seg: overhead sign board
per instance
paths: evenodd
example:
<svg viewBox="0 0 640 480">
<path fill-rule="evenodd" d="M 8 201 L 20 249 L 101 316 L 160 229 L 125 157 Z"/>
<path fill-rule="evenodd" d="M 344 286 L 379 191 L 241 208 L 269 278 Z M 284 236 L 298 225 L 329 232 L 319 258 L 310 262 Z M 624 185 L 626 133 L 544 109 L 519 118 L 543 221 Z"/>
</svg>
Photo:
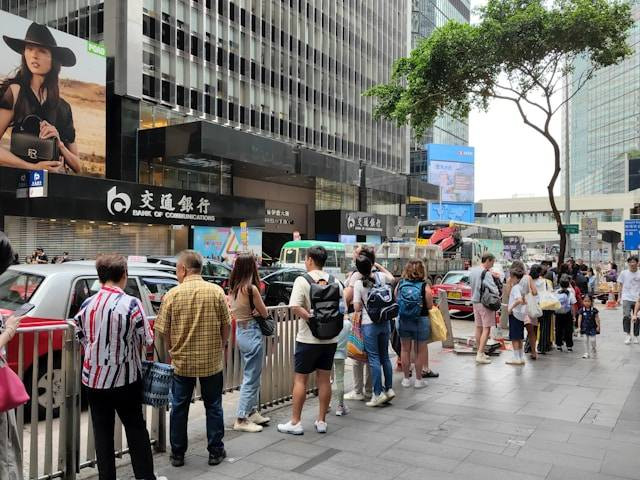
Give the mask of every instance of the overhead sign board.
<svg viewBox="0 0 640 480">
<path fill-rule="evenodd" d="M 633 220 L 625 220 L 624 225 L 625 229 L 624 236 L 624 251 L 640 250 L 640 219 L 635 219 Z"/>
</svg>

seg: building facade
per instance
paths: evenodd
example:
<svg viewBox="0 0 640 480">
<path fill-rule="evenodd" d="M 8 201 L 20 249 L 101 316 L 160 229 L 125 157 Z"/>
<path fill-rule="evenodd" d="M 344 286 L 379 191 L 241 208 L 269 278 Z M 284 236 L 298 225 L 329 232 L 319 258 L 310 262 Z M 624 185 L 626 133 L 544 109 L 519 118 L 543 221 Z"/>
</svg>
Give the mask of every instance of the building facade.
<svg viewBox="0 0 640 480">
<path fill-rule="evenodd" d="M 118 181 L 153 187 L 162 198 L 196 197 L 199 193 L 217 196 L 209 201 L 231 202 L 227 214 L 219 214 L 210 226 L 229 228 L 243 219 L 263 232 L 262 241 L 271 256 L 296 230 L 305 238 L 315 238 L 316 211 L 365 212 L 390 217 L 380 237 L 391 237 L 402 222 L 410 199 L 437 199 L 439 189 L 423 180 L 409 177 L 409 130 L 372 118 L 373 99 L 361 95 L 368 87 L 388 81 L 393 61 L 407 53 L 409 0 L 269 0 L 133 0 L 106 2 L 96 0 L 31 2 L 0 0 L 0 9 L 69 34 L 104 45 L 106 49 L 106 146 L 105 179 L 133 199 L 138 193 Z M 51 223 L 64 224 L 70 242 L 78 225 L 69 214 L 48 206 L 39 218 L 37 208 L 26 208 L 11 197 L 13 180 L 3 185 L 6 201 L 0 211 L 1 224 L 12 226 L 14 235 L 49 238 Z M 153 254 L 168 254 L 192 241 L 192 228 L 210 225 L 202 219 L 173 226 L 167 221 Z M 106 218 L 82 219 L 84 231 L 90 236 L 100 227 L 132 230 L 132 219 L 119 223 L 106 214 Z M 140 254 L 153 242 L 148 239 L 131 245 L 147 245 L 125 253 Z M 64 182 L 54 181 L 55 195 L 60 195 Z M 349 234 L 336 225 L 335 238 Z M 152 226 L 162 222 L 147 221 L 139 227 Z M 334 235 L 323 226 L 325 239 Z M 31 222 L 19 220 L 22 215 L 35 219 Z M 139 236 L 152 229 L 140 228 Z"/>
<path fill-rule="evenodd" d="M 633 3 L 632 12 L 635 22 L 629 33 L 628 42 L 633 51 L 632 55 L 619 64 L 599 70 L 569 101 L 569 130 L 568 134 L 570 167 L 570 191 L 572 195 L 583 195 L 617 193 L 622 193 L 638 187 L 633 178 L 636 167 L 632 160 L 640 157 L 640 3 L 636 0 Z M 589 67 L 589 63 L 583 59 L 576 61 L 569 94 L 573 96 L 573 90 Z"/>
<path fill-rule="evenodd" d="M 413 0 L 411 4 L 410 19 L 410 36 L 409 45 L 411 51 L 423 39 L 428 37 L 436 28 L 445 25 L 450 19 L 463 23 L 470 23 L 470 0 Z M 423 176 L 427 174 L 427 161 L 426 144 L 468 145 L 469 139 L 469 126 L 467 120 L 459 120 L 445 114 L 438 117 L 433 126 L 426 131 L 422 139 L 412 138 L 411 149 L 410 174 L 418 176 Z"/>
</svg>

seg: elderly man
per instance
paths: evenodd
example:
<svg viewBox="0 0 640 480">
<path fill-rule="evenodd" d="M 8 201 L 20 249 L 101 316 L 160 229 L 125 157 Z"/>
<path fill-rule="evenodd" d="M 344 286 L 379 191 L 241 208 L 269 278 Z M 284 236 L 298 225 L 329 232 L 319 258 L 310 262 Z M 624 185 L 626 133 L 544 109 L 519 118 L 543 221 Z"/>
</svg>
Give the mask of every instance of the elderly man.
<svg viewBox="0 0 640 480">
<path fill-rule="evenodd" d="M 188 441 L 187 434 L 188 414 L 196 379 L 200 382 L 202 397 L 205 408 L 209 458 L 208 465 L 218 465 L 226 456 L 223 440 L 224 430 L 222 403 L 224 349 L 229 337 L 231 320 L 224 292 L 219 286 L 205 281 L 201 275 L 203 260 L 200 254 L 192 250 L 186 250 L 179 254 L 176 273 L 180 284 L 169 291 L 164 298 L 155 325 L 155 331 L 164 339 L 175 369 L 172 388 L 173 401 L 170 418 L 171 463 L 175 467 L 183 466 Z"/>
</svg>

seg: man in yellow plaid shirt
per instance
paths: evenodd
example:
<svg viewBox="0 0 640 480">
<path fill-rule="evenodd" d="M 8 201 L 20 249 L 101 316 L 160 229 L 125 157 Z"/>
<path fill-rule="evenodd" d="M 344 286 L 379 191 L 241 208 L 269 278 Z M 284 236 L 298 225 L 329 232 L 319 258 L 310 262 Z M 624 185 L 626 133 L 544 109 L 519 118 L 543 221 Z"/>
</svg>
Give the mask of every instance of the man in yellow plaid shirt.
<svg viewBox="0 0 640 480">
<path fill-rule="evenodd" d="M 200 254 L 192 250 L 185 250 L 179 255 L 176 270 L 179 285 L 170 290 L 163 299 L 155 324 L 155 332 L 163 337 L 175 368 L 172 389 L 172 404 L 170 418 L 171 463 L 175 467 L 183 466 L 188 443 L 187 432 L 188 414 L 196 379 L 199 379 L 205 410 L 209 457 L 208 465 L 218 465 L 226 456 L 223 440 L 224 430 L 222 405 L 224 349 L 229 337 L 231 320 L 224 292 L 219 286 L 205 281 L 201 275 L 203 260 Z"/>
</svg>

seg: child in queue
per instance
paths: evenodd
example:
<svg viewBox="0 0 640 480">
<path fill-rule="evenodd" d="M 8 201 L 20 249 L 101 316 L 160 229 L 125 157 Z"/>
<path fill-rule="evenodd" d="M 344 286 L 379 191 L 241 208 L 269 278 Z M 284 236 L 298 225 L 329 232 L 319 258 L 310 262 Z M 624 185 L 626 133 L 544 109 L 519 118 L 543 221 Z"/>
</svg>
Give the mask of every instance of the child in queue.
<svg viewBox="0 0 640 480">
<path fill-rule="evenodd" d="M 578 327 L 584 338 L 585 352 L 583 355 L 583 359 L 596 358 L 597 354 L 596 345 L 596 335 L 600 333 L 600 320 L 598 310 L 592 306 L 592 297 L 588 295 L 583 298 L 583 306 L 578 312 Z"/>
</svg>

